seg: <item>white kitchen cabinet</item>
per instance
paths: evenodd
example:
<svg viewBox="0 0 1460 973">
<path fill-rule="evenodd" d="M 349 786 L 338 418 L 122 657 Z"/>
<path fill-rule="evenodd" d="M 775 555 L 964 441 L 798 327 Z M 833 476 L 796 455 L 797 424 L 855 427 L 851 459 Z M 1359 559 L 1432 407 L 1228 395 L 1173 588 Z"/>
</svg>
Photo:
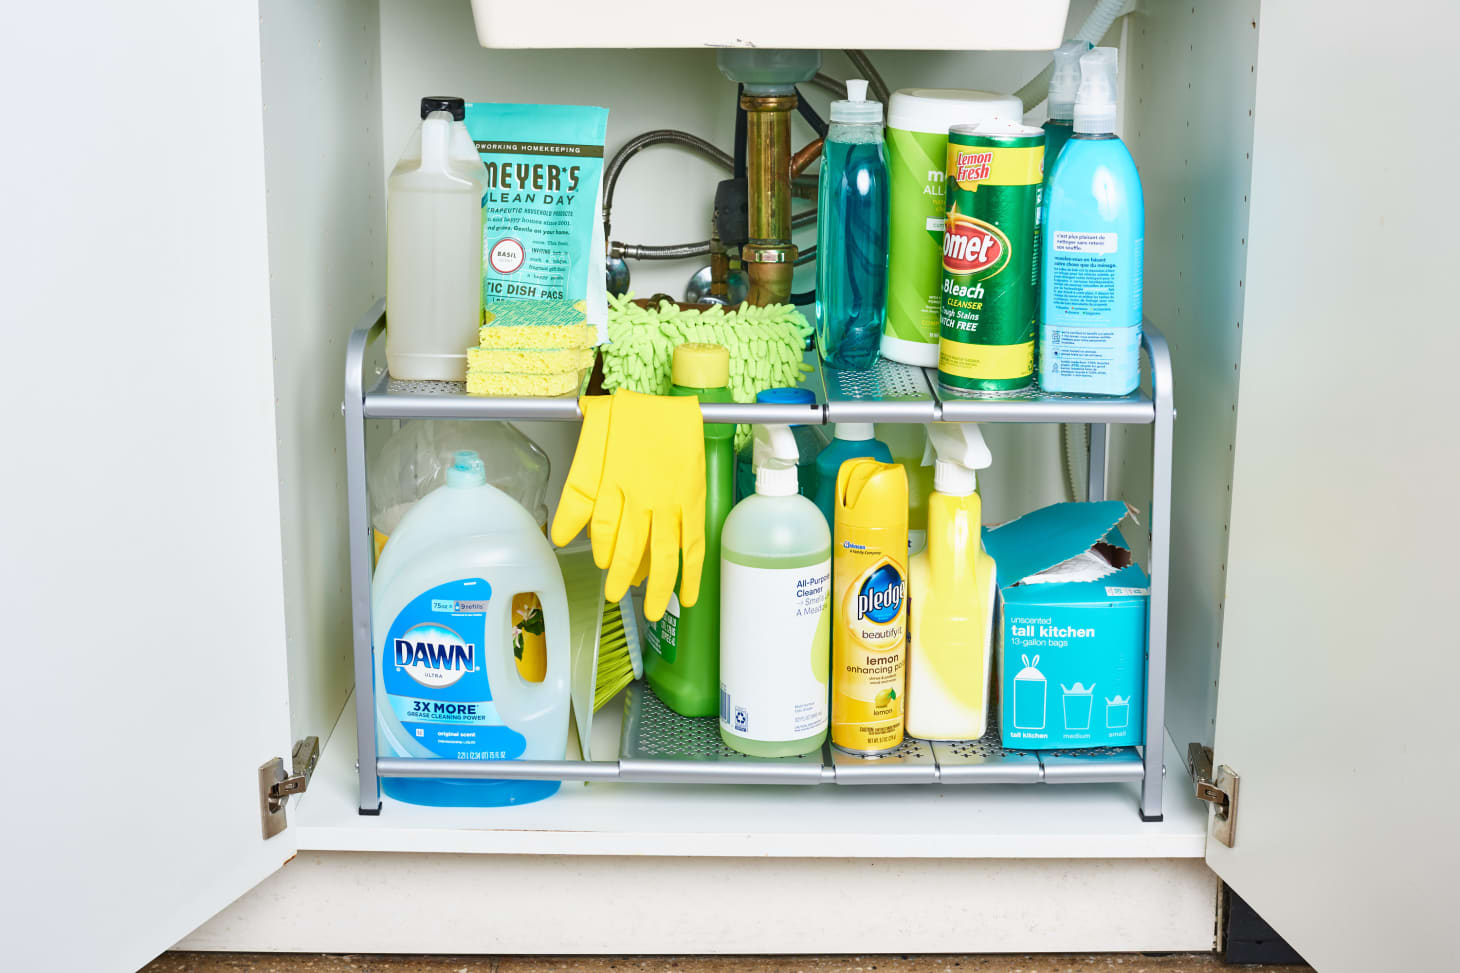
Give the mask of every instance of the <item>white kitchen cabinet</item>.
<svg viewBox="0 0 1460 973">
<path fill-rule="evenodd" d="M 645 128 L 680 127 L 728 143 L 732 105 L 710 50 L 503 52 L 478 48 L 467 2 L 265 2 L 29 8 L 11 14 L 0 78 L 14 133 L 4 170 L 8 451 L 3 599 L 16 681 L 7 711 L 13 740 L 29 742 L 3 803 L 7 883 L 0 927 L 17 969 L 126 970 L 168 947 L 374 951 L 801 952 L 1210 948 L 1222 876 L 1322 971 L 1444 967 L 1448 873 L 1460 864 L 1454 825 L 1455 784 L 1432 764 L 1446 739 L 1460 647 L 1447 620 L 1458 537 L 1448 489 L 1460 473 L 1445 370 L 1460 354 L 1448 290 L 1454 258 L 1444 177 L 1455 143 L 1447 47 L 1460 19 L 1439 5 L 1142 0 L 1111 36 L 1122 48 L 1124 134 L 1141 166 L 1148 206 L 1147 313 L 1169 337 L 1176 369 L 1177 417 L 1163 821 L 1141 822 L 1134 785 L 751 788 L 622 784 L 571 785 L 545 803 L 496 811 L 388 806 L 374 819 L 356 814 L 341 394 L 345 339 L 383 288 L 383 182 L 423 93 L 609 105 L 612 146 Z M 615 235 L 651 243 L 703 237 L 713 168 L 662 149 L 631 165 L 615 206 Z M 990 512 L 1027 510 L 1062 492 L 1054 429 L 1034 426 L 991 434 L 999 475 L 984 482 Z M 1040 69 L 1038 54 L 874 53 L 889 83 L 1014 89 Z M 310 734 L 325 742 L 319 767 L 281 834 L 261 837 L 258 767 Z M 1241 778 L 1232 847 L 1215 840 L 1182 763 L 1188 742 L 1206 743 Z M 1136 426 L 1108 443 L 1112 492 L 1142 507 L 1150 467 L 1149 432 Z M 893 914 L 804 905 L 840 900 L 855 882 L 901 897 Z M 680 290 L 693 265 L 635 267 L 640 292 Z M 560 483 L 572 439 L 543 429 Z"/>
</svg>

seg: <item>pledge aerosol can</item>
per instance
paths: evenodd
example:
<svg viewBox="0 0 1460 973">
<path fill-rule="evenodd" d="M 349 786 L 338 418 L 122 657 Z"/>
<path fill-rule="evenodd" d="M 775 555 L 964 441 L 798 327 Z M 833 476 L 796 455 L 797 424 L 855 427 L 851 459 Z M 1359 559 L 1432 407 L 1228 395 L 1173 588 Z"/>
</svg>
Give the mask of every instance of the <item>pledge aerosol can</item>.
<svg viewBox="0 0 1460 973">
<path fill-rule="evenodd" d="M 831 738 L 834 746 L 851 753 L 867 755 L 891 751 L 903 743 L 907 604 L 907 526 L 908 492 L 906 470 L 899 464 L 861 458 L 843 462 L 837 477 L 833 541 L 833 621 L 831 689 Z"/>
</svg>

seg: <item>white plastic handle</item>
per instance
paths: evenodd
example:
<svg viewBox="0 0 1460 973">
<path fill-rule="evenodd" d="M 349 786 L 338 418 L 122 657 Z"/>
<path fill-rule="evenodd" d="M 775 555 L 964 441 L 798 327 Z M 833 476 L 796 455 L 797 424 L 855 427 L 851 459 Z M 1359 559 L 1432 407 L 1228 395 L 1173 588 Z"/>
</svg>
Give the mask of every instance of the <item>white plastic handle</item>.
<svg viewBox="0 0 1460 973">
<path fill-rule="evenodd" d="M 539 570 L 519 570 L 514 575 L 512 590 L 493 590 L 491 611 L 497 615 L 497 650 L 484 653 L 494 707 L 506 725 L 525 736 L 557 705 L 568 698 L 569 640 L 569 615 L 560 575 L 551 576 Z M 529 682 L 520 677 L 512 651 L 512 605 L 515 595 L 536 593 L 542 606 L 547 656 L 546 672 L 542 682 Z"/>
</svg>

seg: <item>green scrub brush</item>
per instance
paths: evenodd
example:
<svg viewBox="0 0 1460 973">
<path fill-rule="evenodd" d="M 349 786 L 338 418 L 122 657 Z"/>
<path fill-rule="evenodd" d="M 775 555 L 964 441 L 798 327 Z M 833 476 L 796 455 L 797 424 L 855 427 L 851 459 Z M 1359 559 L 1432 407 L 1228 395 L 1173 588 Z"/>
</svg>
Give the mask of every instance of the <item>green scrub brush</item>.
<svg viewBox="0 0 1460 973">
<path fill-rule="evenodd" d="M 598 648 L 598 656 L 593 705 L 595 713 L 633 681 L 643 676 L 640 635 L 635 607 L 630 596 L 626 596 L 620 603 L 607 602 L 603 611 Z"/>
</svg>

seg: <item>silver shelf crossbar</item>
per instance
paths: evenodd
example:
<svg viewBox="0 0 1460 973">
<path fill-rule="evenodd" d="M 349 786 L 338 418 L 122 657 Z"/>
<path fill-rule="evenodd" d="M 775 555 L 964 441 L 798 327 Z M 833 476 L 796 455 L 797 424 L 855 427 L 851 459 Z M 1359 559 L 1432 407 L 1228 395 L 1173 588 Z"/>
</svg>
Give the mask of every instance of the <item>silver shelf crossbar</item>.
<svg viewBox="0 0 1460 973">
<path fill-rule="evenodd" d="M 690 718 L 676 715 L 640 680 L 626 690 L 619 761 L 530 760 L 480 761 L 422 758 L 377 758 L 376 775 L 382 777 L 590 781 L 681 784 L 842 785 L 1093 783 L 1141 780 L 1143 761 L 1137 748 L 1037 752 L 1002 748 L 997 723 L 992 723 L 983 737 L 976 741 L 932 742 L 910 738 L 891 753 L 867 758 L 842 752 L 828 745 L 808 755 L 769 759 L 749 757 L 728 748 L 721 741 L 716 717 Z"/>
</svg>

